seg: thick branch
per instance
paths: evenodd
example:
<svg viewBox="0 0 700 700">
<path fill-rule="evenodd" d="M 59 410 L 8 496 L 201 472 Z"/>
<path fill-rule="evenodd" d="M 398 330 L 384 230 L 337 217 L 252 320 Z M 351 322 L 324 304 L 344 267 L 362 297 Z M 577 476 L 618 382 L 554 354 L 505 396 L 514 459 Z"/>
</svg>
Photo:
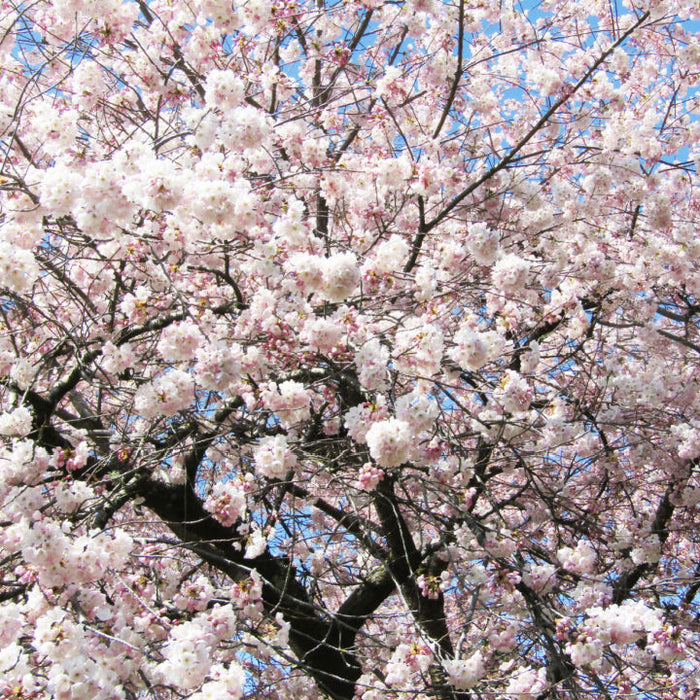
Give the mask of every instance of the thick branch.
<svg viewBox="0 0 700 700">
<path fill-rule="evenodd" d="M 268 551 L 253 559 L 246 559 L 240 546 L 240 535 L 215 521 L 206 510 L 190 485 L 171 486 L 149 480 L 140 483 L 139 494 L 144 500 L 144 504 L 160 517 L 185 545 L 194 544 L 199 555 L 212 566 L 238 581 L 247 578 L 254 569 L 263 579 L 263 603 L 267 614 L 282 613 L 285 620 L 290 623 L 290 646 L 302 664 L 322 689 L 335 700 L 352 700 L 354 693 L 354 686 L 361 673 L 359 662 L 353 654 L 345 650 L 348 641 L 354 641 L 354 633 L 347 634 L 335 620 L 323 619 L 298 580 L 295 567 L 285 557 L 273 557 Z"/>
<path fill-rule="evenodd" d="M 400 511 L 394 492 L 392 479 L 384 479 L 376 489 L 375 505 L 391 555 L 386 564 L 388 570 L 401 590 L 419 627 L 439 649 L 440 653 L 451 658 L 454 654 L 447 627 L 444 609 L 444 598 L 440 592 L 435 599 L 423 596 L 415 580 L 422 562 L 422 556 L 416 547 L 409 529 Z"/>
</svg>

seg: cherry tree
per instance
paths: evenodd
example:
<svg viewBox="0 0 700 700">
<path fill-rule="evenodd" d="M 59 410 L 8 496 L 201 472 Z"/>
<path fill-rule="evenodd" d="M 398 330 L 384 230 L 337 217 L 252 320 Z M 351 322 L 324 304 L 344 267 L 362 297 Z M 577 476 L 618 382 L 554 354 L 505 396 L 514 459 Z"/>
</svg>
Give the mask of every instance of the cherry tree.
<svg viewBox="0 0 700 700">
<path fill-rule="evenodd" d="M 700 78 L 699 6 L 694 0 L 472 0 L 2 0 L 0 43 L 0 293 L 0 697 L 21 699 L 237 698 L 382 699 L 699 698 L 700 238 L 698 82 Z"/>
</svg>

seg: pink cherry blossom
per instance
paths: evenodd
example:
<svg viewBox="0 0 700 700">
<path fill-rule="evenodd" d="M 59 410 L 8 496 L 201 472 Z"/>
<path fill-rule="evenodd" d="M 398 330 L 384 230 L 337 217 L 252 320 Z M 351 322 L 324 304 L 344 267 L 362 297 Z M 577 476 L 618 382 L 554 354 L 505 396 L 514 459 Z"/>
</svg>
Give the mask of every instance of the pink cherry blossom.
<svg viewBox="0 0 700 700">
<path fill-rule="evenodd" d="M 256 471 L 262 476 L 269 478 L 281 479 L 285 477 L 288 471 L 296 465 L 296 458 L 293 452 L 289 449 L 286 439 L 282 434 L 274 437 L 269 437 L 263 438 L 255 449 L 254 456 Z"/>
<path fill-rule="evenodd" d="M 450 681 L 453 686 L 459 690 L 467 690 L 475 685 L 485 673 L 485 667 L 482 653 L 479 650 L 467 659 L 444 660 L 443 665 L 449 676 Z"/>
<path fill-rule="evenodd" d="M 321 294 L 327 300 L 333 302 L 340 302 L 344 301 L 353 294 L 360 280 L 360 275 L 355 256 L 349 252 L 335 254 L 323 262 Z"/>
<path fill-rule="evenodd" d="M 373 424 L 367 433 L 366 440 L 370 453 L 380 466 L 385 467 L 397 466 L 409 459 L 413 447 L 411 436 L 410 426 L 406 421 L 395 418 L 390 418 Z"/>
<path fill-rule="evenodd" d="M 376 488 L 378 484 L 385 476 L 384 471 L 374 466 L 370 463 L 366 463 L 361 468 L 358 475 L 358 482 L 360 490 L 370 491 Z"/>
<path fill-rule="evenodd" d="M 4 4 L 0 24 L 0 697 L 114 700 L 136 698 L 374 700 L 481 698 L 695 698 L 698 694 L 700 439 L 700 161 L 698 1 L 694 0 L 459 2 L 443 0 L 38 0 Z"/>
</svg>

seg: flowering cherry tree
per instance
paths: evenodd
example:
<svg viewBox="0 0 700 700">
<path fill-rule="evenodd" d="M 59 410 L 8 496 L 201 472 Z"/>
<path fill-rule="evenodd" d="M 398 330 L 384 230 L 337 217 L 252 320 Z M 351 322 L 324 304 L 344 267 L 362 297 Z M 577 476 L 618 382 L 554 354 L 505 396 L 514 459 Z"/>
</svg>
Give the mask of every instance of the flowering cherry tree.
<svg viewBox="0 0 700 700">
<path fill-rule="evenodd" d="M 298 698 L 343 700 L 700 697 L 700 517 L 700 222 L 699 14 L 696 0 L 449 0 L 1 0 L 0 72 L 0 697 L 68 700 Z"/>
</svg>

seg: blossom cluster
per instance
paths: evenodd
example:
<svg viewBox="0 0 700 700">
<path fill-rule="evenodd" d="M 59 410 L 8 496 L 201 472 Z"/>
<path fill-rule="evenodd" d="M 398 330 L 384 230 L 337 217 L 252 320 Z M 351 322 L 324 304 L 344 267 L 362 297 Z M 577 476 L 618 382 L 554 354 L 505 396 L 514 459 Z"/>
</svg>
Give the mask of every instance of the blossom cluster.
<svg viewBox="0 0 700 700">
<path fill-rule="evenodd" d="M 470 322 L 464 322 L 454 336 L 455 347 L 447 353 L 458 365 L 464 369 L 471 371 L 479 370 L 485 365 L 498 359 L 504 351 L 505 342 L 502 336 L 496 331 L 480 331 Z"/>
<path fill-rule="evenodd" d="M 311 399 L 304 385 L 291 379 L 278 385 L 272 383 L 263 393 L 263 400 L 267 408 L 275 412 L 283 426 L 291 427 L 309 418 L 310 412 Z"/>
<path fill-rule="evenodd" d="M 373 459 L 382 467 L 394 467 L 410 460 L 414 449 L 413 435 L 409 425 L 406 421 L 396 418 L 388 418 L 388 419 L 373 423 L 367 433 L 365 438 Z"/>
<path fill-rule="evenodd" d="M 447 659 L 442 662 L 452 685 L 459 690 L 467 690 L 474 686 L 485 674 L 485 669 L 483 656 L 480 651 L 477 651 L 467 659 Z"/>
<path fill-rule="evenodd" d="M 584 623 L 575 642 L 571 642 L 566 648 L 573 662 L 578 666 L 589 666 L 598 667 L 606 645 L 625 645 L 634 643 L 647 635 L 661 629 L 662 624 L 659 611 L 651 609 L 640 601 L 627 601 L 621 605 L 610 605 L 605 608 L 591 608 L 588 612 L 588 618 Z"/>
<path fill-rule="evenodd" d="M 32 414 L 26 406 L 21 406 L 9 412 L 0 414 L 0 435 L 9 436 L 17 436 L 15 437 L 25 436 L 31 431 L 32 425 Z"/>
<path fill-rule="evenodd" d="M 232 526 L 245 515 L 247 507 L 245 493 L 245 486 L 238 480 L 230 479 L 226 481 L 217 481 L 214 485 L 204 504 L 205 508 L 214 515 L 217 520 L 226 526 Z"/>
<path fill-rule="evenodd" d="M 275 436 L 265 437 L 260 440 L 254 451 L 254 460 L 256 472 L 261 476 L 272 479 L 284 479 L 288 472 L 296 466 L 297 460 L 294 454 L 288 446 L 285 435 L 277 435 Z"/>
<path fill-rule="evenodd" d="M 152 418 L 158 416 L 170 416 L 188 407 L 194 401 L 194 381 L 191 375 L 181 370 L 173 369 L 157 377 L 153 381 L 139 387 L 134 398 L 134 409 L 146 418 Z"/>
<path fill-rule="evenodd" d="M 286 264 L 287 268 L 306 292 L 317 292 L 324 299 L 330 302 L 343 302 L 354 293 L 360 281 L 360 271 L 356 256 L 349 252 L 334 254 L 327 258 L 300 252 L 290 257 Z"/>
</svg>

